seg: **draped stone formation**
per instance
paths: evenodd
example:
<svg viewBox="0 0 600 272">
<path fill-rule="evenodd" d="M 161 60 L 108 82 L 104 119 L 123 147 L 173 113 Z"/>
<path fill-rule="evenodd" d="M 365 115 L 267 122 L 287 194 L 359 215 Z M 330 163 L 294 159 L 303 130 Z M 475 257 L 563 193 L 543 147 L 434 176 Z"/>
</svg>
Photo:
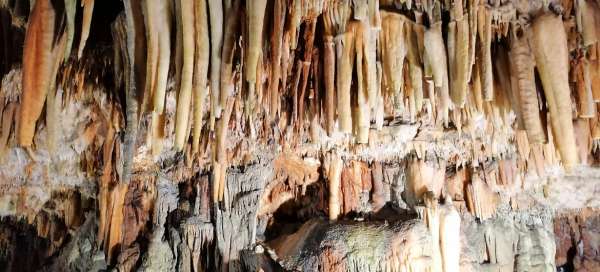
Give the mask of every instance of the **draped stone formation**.
<svg viewBox="0 0 600 272">
<path fill-rule="evenodd" d="M 600 193 L 600 114 L 600 2 L 596 0 L 425 1 L 391 0 L 0 0 L 0 271 L 139 271 L 598 271 L 600 267 Z"/>
</svg>

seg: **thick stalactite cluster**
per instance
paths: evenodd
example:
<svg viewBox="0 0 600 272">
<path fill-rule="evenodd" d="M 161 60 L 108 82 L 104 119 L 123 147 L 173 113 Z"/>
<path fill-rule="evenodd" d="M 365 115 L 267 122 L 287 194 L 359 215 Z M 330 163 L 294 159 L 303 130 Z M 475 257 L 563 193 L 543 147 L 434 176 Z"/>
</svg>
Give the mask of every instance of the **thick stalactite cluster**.
<svg viewBox="0 0 600 272">
<path fill-rule="evenodd" d="M 560 175 L 575 176 L 599 162 L 600 122 L 596 104 L 600 101 L 600 3 L 593 0 L 434 1 L 362 0 L 46 0 L 24 1 L 0 0 L 0 118 L 0 186 L 0 215 L 11 217 L 0 230 L 0 238 L 14 237 L 14 229 L 29 224 L 37 226 L 35 242 L 50 240 L 35 261 L 54 269 L 87 270 L 97 268 L 200 271 L 209 270 L 264 270 L 381 271 L 554 270 L 556 265 L 575 266 L 593 270 L 600 261 L 597 254 L 567 260 L 565 246 L 556 242 L 579 235 L 567 243 L 586 240 L 581 233 L 599 234 L 596 230 L 566 233 L 565 228 L 577 229 L 571 217 L 561 217 L 552 224 L 549 209 L 561 210 L 537 197 L 552 199 L 553 180 Z M 20 248 L 1 255 L 20 264 Z M 597 205 L 592 200 L 569 211 Z M 71 253 L 86 248 L 87 256 Z M 510 235 L 501 236 L 502 228 L 510 230 Z"/>
</svg>

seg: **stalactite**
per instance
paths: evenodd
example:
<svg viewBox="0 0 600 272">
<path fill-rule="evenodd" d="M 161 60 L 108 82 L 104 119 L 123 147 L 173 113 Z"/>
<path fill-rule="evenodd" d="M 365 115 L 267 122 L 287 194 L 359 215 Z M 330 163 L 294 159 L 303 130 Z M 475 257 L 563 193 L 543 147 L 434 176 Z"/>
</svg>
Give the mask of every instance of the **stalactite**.
<svg viewBox="0 0 600 272">
<path fill-rule="evenodd" d="M 89 35 L 92 20 L 92 16 L 94 8 L 95 0 L 81 0 L 81 4 L 83 8 L 82 31 L 81 32 L 78 53 L 78 58 L 81 58 Z"/>
<path fill-rule="evenodd" d="M 179 151 L 183 150 L 187 135 L 186 131 L 189 121 L 189 117 L 192 95 L 192 86 L 194 67 L 195 41 L 194 36 L 195 32 L 194 3 L 190 0 L 177 0 L 180 1 L 178 15 L 176 16 L 181 16 L 181 32 L 183 40 L 183 61 L 182 74 L 177 103 L 177 108 L 175 130 L 175 148 Z"/>
<path fill-rule="evenodd" d="M 19 116 L 20 120 L 20 126 L 18 126 L 18 139 L 19 145 L 27 148 L 32 145 L 33 138 L 35 131 L 36 123 L 39 118 L 42 111 L 50 84 L 53 65 L 52 52 L 52 44 L 54 36 L 54 27 L 55 13 L 50 0 L 41 0 L 36 2 L 31 12 L 26 34 L 23 52 L 23 73 L 22 80 L 23 92 L 22 96 Z"/>
<path fill-rule="evenodd" d="M 472 214 L 482 220 L 488 219 L 494 215 L 499 201 L 499 197 L 498 194 L 492 191 L 486 182 L 483 181 L 480 176 L 479 171 L 474 171 L 471 176 L 471 183 L 467 185 L 466 196 L 467 207 Z"/>
<path fill-rule="evenodd" d="M 365 23 L 361 22 L 356 29 L 356 39 L 355 43 L 356 53 L 356 64 L 357 68 L 356 71 L 358 79 L 357 84 L 357 105 L 354 116 L 355 116 L 356 122 L 354 122 L 356 142 L 359 143 L 367 143 L 369 134 L 370 124 L 370 115 L 371 109 L 369 105 L 369 87 L 374 88 L 374 82 L 369 82 L 368 79 L 369 75 L 367 69 L 369 65 L 367 60 L 368 56 L 368 52 L 366 50 L 371 48 L 367 44 L 370 34 L 368 26 Z"/>
<path fill-rule="evenodd" d="M 516 77 L 520 104 L 519 106 L 522 114 L 523 123 L 530 143 L 545 143 L 547 140 L 544 128 L 541 121 L 537 90 L 535 85 L 534 66 L 535 65 L 532 52 L 527 38 L 528 31 L 517 32 L 515 29 L 511 38 L 511 49 L 510 53 L 511 73 Z"/>
<path fill-rule="evenodd" d="M 314 42 L 316 27 L 316 18 L 308 17 L 310 18 L 306 18 L 306 26 L 304 34 L 304 40 L 305 44 L 303 61 L 302 66 L 302 81 L 298 99 L 297 104 L 298 104 L 297 113 L 295 116 L 296 122 L 296 128 L 300 131 L 304 131 L 303 127 L 306 113 L 304 109 L 305 105 L 305 101 L 306 91 L 308 87 L 308 80 L 310 73 L 311 66 L 314 46 Z"/>
<path fill-rule="evenodd" d="M 143 6 L 148 48 L 147 52 L 146 73 L 146 82 L 144 96 L 141 109 L 144 110 L 144 105 L 148 105 L 148 110 L 152 109 L 152 118 L 151 141 L 152 153 L 155 157 L 159 155 L 162 149 L 164 136 L 164 128 L 160 119 L 164 116 L 164 112 L 165 100 L 171 55 L 171 8 L 168 2 L 162 1 L 146 0 Z"/>
<path fill-rule="evenodd" d="M 75 18 L 77 6 L 77 0 L 64 0 L 66 19 L 66 24 L 67 38 L 65 51 L 64 56 L 65 62 L 69 59 L 71 52 L 75 31 Z"/>
<path fill-rule="evenodd" d="M 575 60 L 571 60 L 570 67 L 573 67 L 570 71 L 570 81 L 574 83 L 576 89 L 577 105 L 577 117 L 580 118 L 587 119 L 592 118 L 596 116 L 596 106 L 593 97 L 591 80 L 590 76 L 589 67 L 586 62 L 585 57 L 578 55 Z"/>
<path fill-rule="evenodd" d="M 372 164 L 372 173 L 373 187 L 371 199 L 372 199 L 373 210 L 376 212 L 383 208 L 385 204 L 385 195 L 384 197 L 385 191 L 383 182 L 384 180 L 382 163 L 376 162 Z"/>
<path fill-rule="evenodd" d="M 138 130 L 138 117 L 139 107 L 137 93 L 139 83 L 141 79 L 136 74 L 137 68 L 142 68 L 136 66 L 136 53 L 137 45 L 140 41 L 136 39 L 139 29 L 136 27 L 135 16 L 140 14 L 139 10 L 140 6 L 134 4 L 138 2 L 124 1 L 125 11 L 125 16 L 121 21 L 117 21 L 117 25 L 113 29 L 113 37 L 121 41 L 120 50 L 127 53 L 122 56 L 124 58 L 125 72 L 125 102 L 126 106 L 125 110 L 126 126 L 123 146 L 123 170 L 121 180 L 124 184 L 128 184 L 130 180 L 133 169 L 133 159 L 137 150 L 136 141 Z"/>
<path fill-rule="evenodd" d="M 469 27 L 467 18 L 464 17 L 462 2 L 455 2 L 452 9 L 451 17 L 453 17 L 453 21 L 449 23 L 449 28 L 453 30 L 454 44 L 454 48 L 453 52 L 448 51 L 449 59 L 452 60 L 449 64 L 451 86 L 451 97 L 453 102 L 457 107 L 461 108 L 464 106 L 467 90 L 468 77 L 470 64 L 469 55 Z"/>
<path fill-rule="evenodd" d="M 322 91 L 319 82 L 321 82 L 321 73 L 320 68 L 321 66 L 319 49 L 315 49 L 313 53 L 312 61 L 311 76 L 313 80 L 311 88 L 309 94 L 310 103 L 309 107 L 310 131 L 310 136 L 313 143 L 321 143 L 321 136 L 320 134 L 324 127 L 321 124 L 321 110 L 320 99 Z"/>
<path fill-rule="evenodd" d="M 382 28 L 380 36 L 381 44 L 381 55 L 384 72 L 383 79 L 388 90 L 392 93 L 394 101 L 394 107 L 398 114 L 402 113 L 403 109 L 402 105 L 403 103 L 404 75 L 403 71 L 404 63 L 408 51 L 405 39 L 405 33 L 410 27 L 402 15 L 390 12 L 382 12 Z"/>
<path fill-rule="evenodd" d="M 303 61 L 297 58 L 295 68 L 295 73 L 293 77 L 293 82 L 290 91 L 292 95 L 292 110 L 290 118 L 291 124 L 296 124 L 297 120 L 298 112 L 299 108 L 298 110 L 299 95 L 300 97 L 299 91 L 303 68 Z"/>
<path fill-rule="evenodd" d="M 329 14 L 323 16 L 324 32 L 324 36 L 323 40 L 324 44 L 323 65 L 324 65 L 323 74 L 325 89 L 325 130 L 330 137 L 333 133 L 335 128 L 335 115 L 336 111 L 335 106 L 336 106 L 335 99 L 335 72 L 336 64 L 335 62 L 336 58 L 334 38 L 335 32 L 335 27 L 333 19 Z"/>
<path fill-rule="evenodd" d="M 339 130 L 344 133 L 352 133 L 352 126 L 350 92 L 354 59 L 354 27 L 350 27 L 353 23 L 349 23 L 350 13 L 350 1 L 343 1 L 329 8 L 327 16 L 336 33 L 335 41 L 336 47 L 336 83 L 337 103 L 336 107 L 338 116 Z"/>
<path fill-rule="evenodd" d="M 426 70 L 428 66 L 433 75 L 433 81 L 436 91 L 436 93 L 439 92 L 440 101 L 439 106 L 438 118 L 442 123 L 446 124 L 448 120 L 448 113 L 451 101 L 450 101 L 448 81 L 447 58 L 446 49 L 443 40 L 441 27 L 442 29 L 441 21 L 433 24 L 425 30 L 424 37 L 425 52 L 424 53 L 426 60 Z"/>
<path fill-rule="evenodd" d="M 271 55 L 272 53 L 271 72 L 269 83 L 270 103 L 269 114 L 270 112 L 269 119 L 272 123 L 274 121 L 279 109 L 279 90 L 281 74 L 281 61 L 283 48 L 282 47 L 283 34 L 286 16 L 287 5 L 281 0 L 275 0 L 273 7 L 273 28 L 270 41 L 272 46 Z"/>
<path fill-rule="evenodd" d="M 0 207 L 34 225 L 32 234 L 51 241 L 45 263 L 59 267 L 67 255 L 69 268 L 134 270 L 317 270 L 412 271 L 506 270 L 532 266 L 534 254 L 545 267 L 552 267 L 552 254 L 538 254 L 538 250 L 552 251 L 549 241 L 533 245 L 530 238 L 553 240 L 542 223 L 553 217 L 539 214 L 551 209 L 529 209 L 542 204 L 553 208 L 560 178 L 579 186 L 581 173 L 563 173 L 554 169 L 560 160 L 567 171 L 581 162 L 582 174 L 597 163 L 600 140 L 596 101 L 600 98 L 597 20 L 597 2 L 582 0 L 573 3 L 436 2 L 344 0 L 198 1 L 123 0 L 124 9 L 111 24 L 112 49 L 96 26 L 110 19 L 100 1 L 90 24 L 93 0 L 83 0 L 85 14 L 75 14 L 77 0 L 65 0 L 63 22 L 54 21 L 55 1 L 37 0 L 33 5 L 25 38 L 22 89 L 5 81 L 21 81 L 18 63 L 1 63 L 13 69 L 0 87 L 0 178 L 19 185 L 18 191 L 7 185 L 7 197 L 0 194 Z M 0 0 L 0 36 L 23 30 L 24 14 L 14 19 L 14 3 Z M 77 60 L 68 57 L 76 17 L 81 17 L 83 31 L 94 30 L 84 51 L 81 40 Z M 66 197 L 58 203 L 57 187 L 79 190 L 81 203 Z M 491 227 L 506 229 L 508 243 Z M 35 161 L 22 160 L 25 153 L 14 145 L 21 145 Z M 88 230 L 80 226 L 84 217 L 92 223 Z M 96 189 L 82 183 L 95 177 Z M 94 268 L 78 264 L 93 258 Z M 571 107 L 572 91 L 578 107 Z M 40 116 L 47 121 L 35 127 Z M 35 136 L 36 151 L 31 148 Z"/>
<path fill-rule="evenodd" d="M 227 12 L 227 16 L 225 20 L 223 42 L 223 46 L 221 50 L 220 81 L 220 89 L 218 108 L 225 109 L 228 98 L 233 95 L 234 84 L 233 77 L 233 63 L 234 51 L 236 40 L 236 35 L 239 25 L 239 8 L 240 4 L 239 1 L 235 1 Z"/>
<path fill-rule="evenodd" d="M 246 114 L 249 118 L 249 124 L 252 124 L 252 117 L 255 104 L 255 91 L 257 80 L 256 76 L 257 76 L 258 63 L 259 57 L 262 53 L 263 24 L 267 0 L 257 0 L 255 1 L 247 1 L 246 6 L 247 16 L 246 14 L 248 37 L 247 47 L 245 53 L 246 59 L 244 67 L 244 72 L 248 86 L 248 96 L 246 99 L 246 108 L 245 110 Z"/>
<path fill-rule="evenodd" d="M 158 70 L 157 72 L 159 53 L 159 47 L 160 23 L 157 23 L 158 19 L 157 3 L 151 0 L 145 0 L 143 3 L 143 11 L 147 45 L 146 68 L 146 75 L 145 92 L 142 104 L 142 110 L 153 110 L 154 106 L 153 96 L 156 89 Z"/>
<path fill-rule="evenodd" d="M 384 116 L 384 98 L 382 90 L 384 88 L 381 88 L 383 80 L 383 69 L 381 64 L 378 60 L 377 65 L 377 79 L 376 83 L 378 87 L 377 89 L 379 90 L 375 99 L 376 101 L 376 110 L 374 115 L 375 123 L 377 130 L 381 130 L 383 128 Z"/>
<path fill-rule="evenodd" d="M 438 197 L 441 193 L 444 183 L 443 181 L 445 177 L 445 165 L 436 165 L 432 162 L 427 162 L 418 159 L 414 159 L 408 163 L 405 189 L 404 196 L 408 205 L 415 206 L 421 202 L 427 192 L 432 192 L 434 197 Z"/>
<path fill-rule="evenodd" d="M 482 89 L 483 97 L 485 101 L 489 101 L 493 100 L 493 82 L 492 59 L 491 53 L 492 31 L 492 17 L 489 10 L 481 5 L 478 11 L 478 20 L 477 25 L 478 29 L 479 47 L 478 55 L 481 60 L 479 65 Z"/>
<path fill-rule="evenodd" d="M 600 11 L 598 7 L 598 3 L 593 1 L 583 0 L 576 0 L 576 17 L 577 27 L 578 31 L 582 34 L 583 42 L 582 40 L 584 46 L 588 46 L 593 44 L 598 41 L 598 30 L 597 16 L 600 15 Z"/>
<path fill-rule="evenodd" d="M 515 113 L 516 117 L 516 121 L 518 126 L 522 127 L 523 120 L 523 115 L 522 111 L 520 107 L 512 107 L 509 105 L 520 105 L 520 98 L 517 90 L 512 89 L 515 84 L 513 84 L 510 70 L 509 55 L 508 49 L 503 45 L 498 45 L 495 49 L 494 71 L 497 78 L 498 86 L 500 86 L 497 92 L 502 92 L 505 98 L 507 98 L 506 102 L 510 103 L 506 108 L 507 112 L 511 110 Z"/>
<path fill-rule="evenodd" d="M 208 0 L 209 19 L 210 31 L 211 52 L 210 63 L 210 105 L 211 103 L 210 112 L 210 131 L 214 131 L 215 120 L 219 117 L 222 109 L 219 106 L 219 96 L 220 84 L 219 79 L 221 68 L 220 69 L 221 61 L 221 50 L 223 42 L 223 11 L 222 2 L 219 0 Z"/>
<path fill-rule="evenodd" d="M 537 66 L 543 85 L 551 117 L 550 117 L 554 138 L 561 157 L 564 168 L 569 169 L 577 164 L 577 160 L 576 151 L 572 121 L 570 91 L 568 83 L 568 55 L 567 40 L 563 25 L 562 18 L 549 14 L 544 14 L 535 19 L 532 26 L 533 34 L 532 38 L 535 58 Z"/>
<path fill-rule="evenodd" d="M 68 34 L 64 33 L 53 50 L 52 55 L 54 63 L 52 64 L 49 87 L 47 95 L 46 112 L 47 140 L 47 148 L 50 153 L 54 155 L 57 145 L 57 140 L 59 136 L 58 125 L 59 120 L 58 115 L 61 105 L 61 101 L 56 98 L 56 79 L 59 68 L 63 60 L 63 58 L 67 44 Z"/>
<path fill-rule="evenodd" d="M 406 33 L 406 38 L 408 46 L 407 57 L 409 67 L 410 81 L 412 90 L 413 89 L 415 104 L 415 108 L 416 112 L 420 112 L 422 108 L 423 104 L 424 91 L 423 90 L 423 78 L 422 57 L 420 53 L 418 39 L 417 34 L 415 28 L 418 26 L 412 25 Z"/>
<path fill-rule="evenodd" d="M 231 115 L 233 110 L 234 98 L 229 96 L 227 103 L 227 106 L 222 116 L 219 121 L 216 132 L 215 147 L 213 151 L 214 160 L 213 158 L 213 201 L 215 202 L 222 201 L 227 178 L 226 175 L 228 166 L 227 145 L 227 132 Z"/>
<path fill-rule="evenodd" d="M 588 59 L 587 65 L 589 66 L 588 69 L 590 73 L 592 88 L 592 94 L 595 102 L 600 102 L 600 59 L 598 55 L 598 44 L 594 44 L 589 47 L 587 60 Z"/>
<path fill-rule="evenodd" d="M 155 89 L 150 92 L 147 92 L 146 95 L 151 96 L 153 106 L 152 123 L 157 125 L 153 130 L 152 143 L 153 154 L 157 155 L 161 152 L 163 138 L 160 132 L 165 128 L 158 126 L 162 123 L 157 119 L 164 114 L 164 107 L 168 80 L 171 52 L 171 8 L 168 2 L 162 1 L 156 2 L 148 2 L 147 5 L 151 5 L 152 9 L 156 8 L 155 12 L 146 19 L 150 24 L 154 25 L 153 29 L 147 29 L 156 32 L 158 41 L 155 41 L 155 46 L 158 46 L 158 54 L 156 66 L 156 71 L 153 77 L 154 82 L 151 86 Z M 157 53 L 155 48 L 154 53 Z"/>
<path fill-rule="evenodd" d="M 194 4 L 195 30 L 195 57 L 193 81 L 192 91 L 193 97 L 193 134 L 192 147 L 193 153 L 199 152 L 200 140 L 202 132 L 203 120 L 207 90 L 207 81 L 210 53 L 209 26 L 206 2 L 204 1 L 199 1 Z"/>
</svg>

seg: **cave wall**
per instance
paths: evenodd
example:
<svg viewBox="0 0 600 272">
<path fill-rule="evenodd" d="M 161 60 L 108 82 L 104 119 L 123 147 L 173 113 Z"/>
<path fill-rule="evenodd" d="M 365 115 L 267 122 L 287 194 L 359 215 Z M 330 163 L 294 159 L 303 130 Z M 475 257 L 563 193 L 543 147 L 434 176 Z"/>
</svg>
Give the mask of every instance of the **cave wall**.
<svg viewBox="0 0 600 272">
<path fill-rule="evenodd" d="M 600 99 L 598 40 L 600 33 L 600 3 L 594 0 L 562 1 L 513 0 L 509 1 L 222 0 L 42 0 L 30 1 L 0 0 L 0 271 L 95 271 L 100 270 L 137 271 L 556 271 L 596 271 L 599 266 L 599 129 L 597 103 Z"/>
</svg>

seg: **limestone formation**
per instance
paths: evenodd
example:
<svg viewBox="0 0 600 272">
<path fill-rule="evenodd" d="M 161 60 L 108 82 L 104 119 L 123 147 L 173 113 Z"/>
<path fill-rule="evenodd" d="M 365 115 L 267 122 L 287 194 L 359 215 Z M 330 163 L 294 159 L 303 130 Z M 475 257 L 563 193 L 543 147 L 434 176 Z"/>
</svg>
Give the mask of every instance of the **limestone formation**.
<svg viewBox="0 0 600 272">
<path fill-rule="evenodd" d="M 444 1 L 354 0 L 62 0 L 0 1 L 0 271 L 598 271 L 600 267 L 600 169 L 600 2 L 593 0 Z"/>
</svg>

